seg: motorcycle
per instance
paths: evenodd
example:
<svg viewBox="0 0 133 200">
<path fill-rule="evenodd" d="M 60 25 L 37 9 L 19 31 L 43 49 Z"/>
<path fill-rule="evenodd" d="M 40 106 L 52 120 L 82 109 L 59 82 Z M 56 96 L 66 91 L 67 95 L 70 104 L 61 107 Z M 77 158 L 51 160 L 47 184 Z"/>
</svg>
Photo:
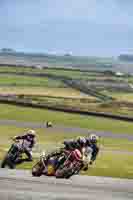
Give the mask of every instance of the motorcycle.
<svg viewBox="0 0 133 200">
<path fill-rule="evenodd" d="M 3 160 L 2 159 L 1 168 L 5 168 L 7 166 L 12 169 L 14 169 L 16 167 L 17 161 L 22 159 L 23 147 L 22 145 L 23 141 L 21 141 L 11 138 L 13 141 L 13 143 L 6 154 Z"/>
<path fill-rule="evenodd" d="M 58 166 L 62 165 L 69 155 L 70 152 L 68 151 L 63 150 L 65 149 L 60 149 L 60 153 L 56 154 L 57 155 L 52 156 L 48 159 L 47 160 L 47 156 L 44 151 L 40 156 L 40 158 L 38 162 L 32 167 L 32 175 L 35 176 L 39 176 L 43 175 L 50 176 L 54 176 L 56 172 L 56 170 L 60 167 Z"/>
<path fill-rule="evenodd" d="M 78 149 L 74 149 L 76 150 L 70 151 L 65 150 L 58 156 L 56 156 L 50 157 L 47 161 L 45 152 L 42 152 L 42 153 L 38 162 L 33 166 L 32 171 L 32 175 L 38 177 L 42 175 L 50 176 L 54 176 L 57 178 L 69 178 L 73 175 L 78 174 L 82 168 L 83 168 L 85 163 L 86 163 L 84 158 L 83 160 L 83 156 L 81 153 Z"/>
<path fill-rule="evenodd" d="M 38 177 L 42 175 L 45 168 L 46 168 L 45 159 L 45 152 L 42 152 L 41 156 L 40 154 L 40 159 L 39 160 L 32 168 L 32 175 L 34 176 L 38 176 Z"/>
<path fill-rule="evenodd" d="M 73 175 L 78 174 L 81 169 L 82 169 L 83 165 L 82 155 L 80 151 L 78 149 L 74 149 L 76 150 L 71 151 L 69 155 L 63 164 L 63 165 L 60 166 L 55 173 L 56 178 L 64 178 L 68 179 L 69 178 Z"/>
</svg>

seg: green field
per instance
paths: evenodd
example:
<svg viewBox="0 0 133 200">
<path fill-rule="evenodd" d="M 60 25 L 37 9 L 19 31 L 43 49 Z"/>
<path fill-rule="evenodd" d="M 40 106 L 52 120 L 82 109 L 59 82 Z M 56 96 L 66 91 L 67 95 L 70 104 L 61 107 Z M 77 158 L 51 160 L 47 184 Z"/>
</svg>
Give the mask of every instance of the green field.
<svg viewBox="0 0 133 200">
<path fill-rule="evenodd" d="M 105 72 L 99 71 L 84 71 L 67 69 L 59 68 L 61 69 L 53 68 L 47 68 L 41 69 L 37 68 L 25 67 L 9 67 L 3 66 L 5 67 L 0 66 L 0 74 L 4 72 L 7 73 L 15 72 L 19 73 L 18 72 L 26 73 L 31 74 L 29 73 L 35 74 L 39 74 L 41 73 L 46 74 L 50 74 L 60 76 L 64 76 L 70 78 L 84 80 L 98 80 L 108 79 L 114 81 L 129 81 L 131 84 L 133 81 L 133 77 L 124 76 L 122 77 L 118 77 L 114 75 L 109 74 L 107 75 L 103 73 Z M 107 70 L 108 72 L 108 69 Z"/>
<path fill-rule="evenodd" d="M 121 92 L 123 91 L 117 92 L 119 91 L 114 92 L 110 92 L 106 91 L 107 92 L 103 92 L 108 95 L 109 94 L 113 97 L 120 101 L 131 102 L 133 102 L 133 93 L 131 92 Z"/>
<path fill-rule="evenodd" d="M 61 81 L 53 80 L 50 79 L 46 77 L 31 77 L 27 76 L 11 75 L 2 75 L 4 74 L 0 75 L 0 85 L 7 86 L 5 85 L 10 86 L 8 85 L 13 86 L 26 86 L 24 87 L 29 86 L 27 87 L 32 86 L 34 86 L 39 87 L 37 86 L 44 87 L 62 87 L 64 85 Z"/>
<path fill-rule="evenodd" d="M 101 153 L 98 158 L 97 161 L 94 166 L 91 166 L 87 173 L 82 172 L 82 174 L 92 175 L 97 176 L 117 177 L 124 178 L 129 178 L 133 179 L 133 167 L 132 169 L 133 163 L 133 158 L 132 160 L 133 155 L 128 155 L 106 152 L 101 152 Z"/>
<path fill-rule="evenodd" d="M 91 72 L 82 72 L 75 70 L 75 71 L 62 69 L 58 70 L 59 69 L 39 69 L 28 67 L 0 67 L 0 72 L 20 72 L 33 73 L 35 74 L 42 73 L 46 74 L 44 73 L 51 74 L 61 76 L 66 76 L 70 78 L 81 79 L 96 78 L 96 76 L 101 76 L 101 73 Z"/>
</svg>

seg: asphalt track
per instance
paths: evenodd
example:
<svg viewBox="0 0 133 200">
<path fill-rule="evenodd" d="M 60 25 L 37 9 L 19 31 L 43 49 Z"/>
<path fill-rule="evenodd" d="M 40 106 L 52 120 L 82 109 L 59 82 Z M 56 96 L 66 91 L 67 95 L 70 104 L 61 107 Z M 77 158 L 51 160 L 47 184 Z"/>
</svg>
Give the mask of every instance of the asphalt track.
<svg viewBox="0 0 133 200">
<path fill-rule="evenodd" d="M 30 171 L 17 170 L 1 169 L 0 172 L 0 200 L 57 200 L 112 200 L 133 200 L 133 180 L 123 179 L 118 179 L 99 177 L 77 176 L 73 176 L 70 180 L 56 179 L 53 177 L 47 177 L 43 176 L 38 178 L 32 176 Z"/>
<path fill-rule="evenodd" d="M 55 131 L 56 133 L 59 132 L 59 133 L 64 132 L 68 134 L 75 133 L 80 134 L 95 133 L 100 136 L 102 137 L 113 138 L 121 138 L 131 140 L 133 140 L 133 135 L 125 133 L 117 134 L 106 131 L 100 131 L 88 130 L 87 128 L 71 127 L 60 125 L 54 124 L 52 128 L 46 128 L 45 121 L 44 123 L 34 122 L 25 122 L 13 120 L 0 120 L 0 125 L 7 125 L 19 127 L 30 128 L 43 128 L 45 131 L 45 129 L 50 130 L 50 133 L 52 129 L 54 134 Z"/>
</svg>

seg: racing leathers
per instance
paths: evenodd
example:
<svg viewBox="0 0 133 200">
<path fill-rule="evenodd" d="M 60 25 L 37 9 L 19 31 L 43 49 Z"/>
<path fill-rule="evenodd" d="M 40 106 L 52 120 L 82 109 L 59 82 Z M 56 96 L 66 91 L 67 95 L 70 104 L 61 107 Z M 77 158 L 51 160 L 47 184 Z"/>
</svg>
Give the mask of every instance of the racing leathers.
<svg viewBox="0 0 133 200">
<path fill-rule="evenodd" d="M 65 140 L 63 144 L 64 144 L 64 149 L 69 150 L 80 149 L 80 145 L 78 144 L 77 140 L 70 139 L 72 140 Z"/>
<path fill-rule="evenodd" d="M 96 159 L 97 155 L 99 151 L 99 146 L 98 148 L 97 144 L 94 144 L 89 141 L 88 138 L 85 138 L 86 140 L 85 146 L 80 145 L 78 141 L 76 140 L 70 139 L 72 140 L 67 140 L 63 142 L 64 146 L 65 147 L 58 150 L 59 151 L 55 151 L 46 156 L 47 161 L 50 157 L 51 157 L 55 156 L 60 157 L 61 154 L 66 152 L 70 152 L 76 149 L 80 150 L 81 154 L 82 154 L 83 166 L 83 167 L 85 166 L 84 170 L 85 169 L 88 170 L 88 165 L 93 163 Z M 63 163 L 64 160 L 63 159 L 61 163 Z"/>
<path fill-rule="evenodd" d="M 57 167 L 57 169 L 59 165 L 63 164 L 63 163 L 66 159 L 68 155 L 72 150 L 79 149 L 79 146 L 75 140 L 68 140 L 63 142 L 64 146 L 64 147 L 50 153 L 46 156 L 46 163 L 50 157 L 52 157 L 56 156 L 58 161 Z M 63 155 L 60 160 L 61 153 Z"/>
<path fill-rule="evenodd" d="M 86 139 L 86 145 L 92 149 L 92 152 L 90 160 L 90 164 L 91 164 L 95 161 L 97 156 L 99 152 L 99 148 L 97 144 L 96 143 L 92 143 L 89 139 Z"/>
<path fill-rule="evenodd" d="M 28 158 L 24 160 L 27 161 L 32 161 L 32 148 L 34 147 L 35 143 L 35 137 L 33 137 L 33 136 L 29 134 L 27 134 L 20 136 L 16 136 L 15 139 L 19 140 L 23 140 L 22 145 L 23 151 L 27 156 Z"/>
</svg>

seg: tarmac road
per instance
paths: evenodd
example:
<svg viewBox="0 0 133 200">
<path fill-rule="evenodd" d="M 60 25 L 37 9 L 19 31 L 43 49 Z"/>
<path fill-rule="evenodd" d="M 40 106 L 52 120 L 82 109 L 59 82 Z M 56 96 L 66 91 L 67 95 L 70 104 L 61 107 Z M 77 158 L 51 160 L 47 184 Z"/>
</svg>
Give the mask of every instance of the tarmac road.
<svg viewBox="0 0 133 200">
<path fill-rule="evenodd" d="M 43 176 L 38 178 L 32 177 L 30 171 L 4 169 L 0 169 L 0 200 L 57 200 L 113 200 L 133 200 L 133 180 L 123 179 L 118 179 L 99 177 L 78 176 L 78 175 L 74 176 L 68 180 L 59 179 L 55 179 L 55 177 L 47 177 Z"/>
</svg>

